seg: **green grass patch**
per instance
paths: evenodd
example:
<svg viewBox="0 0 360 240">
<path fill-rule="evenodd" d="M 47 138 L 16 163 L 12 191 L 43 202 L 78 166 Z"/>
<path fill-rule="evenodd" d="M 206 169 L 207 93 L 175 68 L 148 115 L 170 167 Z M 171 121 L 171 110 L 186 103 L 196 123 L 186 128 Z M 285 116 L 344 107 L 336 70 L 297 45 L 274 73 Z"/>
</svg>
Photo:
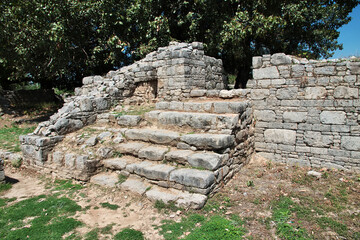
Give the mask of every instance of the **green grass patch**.
<svg viewBox="0 0 360 240">
<path fill-rule="evenodd" d="M 124 183 L 127 179 L 128 177 L 124 175 L 120 174 L 118 176 L 118 183 L 120 184 Z"/>
<path fill-rule="evenodd" d="M 161 229 L 160 232 L 166 240 L 174 240 L 183 237 L 183 239 L 192 240 L 197 240 L 201 239 L 214 240 L 223 239 L 225 240 L 242 239 L 242 237 L 246 232 L 242 225 L 243 223 L 238 216 L 234 216 L 233 215 L 231 219 L 227 219 L 221 216 L 217 215 L 207 218 L 202 215 L 196 214 L 192 214 L 191 216 L 185 217 L 179 222 L 167 220 L 162 221 L 162 225 L 157 228 Z M 186 236 L 183 235 L 187 232 L 191 232 Z"/>
<path fill-rule="evenodd" d="M 34 131 L 35 130 L 35 126 L 31 127 L 26 127 L 22 128 L 18 126 L 14 125 L 10 126 L 12 127 L 5 126 L 5 127 L 0 129 L 0 148 L 6 150 L 13 152 L 19 152 L 21 151 L 20 147 L 19 136 L 21 135 L 25 135 Z"/>
<path fill-rule="evenodd" d="M 41 195 L 14 204 L 0 209 L 0 233 L 1 239 L 61 239 L 64 234 L 69 232 L 81 225 L 81 222 L 70 217 L 76 213 L 76 212 L 81 210 L 81 207 L 71 200 L 65 197 L 59 198 L 52 196 Z"/>
<path fill-rule="evenodd" d="M 6 206 L 7 204 L 7 203 L 15 201 L 17 198 L 16 197 L 12 198 L 8 199 L 10 198 L 0 198 L 0 207 Z"/>
<path fill-rule="evenodd" d="M 115 240 L 144 240 L 144 237 L 142 232 L 129 228 L 126 228 L 121 231 L 122 232 L 117 233 L 114 237 Z"/>
<path fill-rule="evenodd" d="M 12 185 L 9 183 L 0 183 L 0 193 L 4 191 L 6 191 L 12 188 Z"/>
<path fill-rule="evenodd" d="M 73 180 L 68 180 L 56 179 L 53 184 L 54 188 L 52 189 L 56 191 L 63 190 L 80 190 L 84 188 L 82 185 L 78 184 L 75 184 L 71 181 Z"/>
<path fill-rule="evenodd" d="M 165 203 L 161 200 L 156 200 L 154 207 L 160 211 L 164 211 L 165 213 L 169 210 L 173 212 L 175 212 L 179 210 L 180 208 L 176 206 L 174 202 L 171 201 L 168 203 L 167 204 Z"/>
<path fill-rule="evenodd" d="M 119 206 L 115 204 L 111 204 L 107 202 L 103 203 L 101 203 L 101 205 L 102 207 L 107 208 L 112 210 L 116 210 L 120 207 Z"/>
<path fill-rule="evenodd" d="M 273 208 L 272 219 L 276 225 L 276 232 L 278 236 L 282 239 L 311 239 L 305 229 L 301 228 L 298 224 L 295 224 L 292 218 L 292 212 L 294 211 L 294 207 L 295 203 L 291 199 L 287 197 L 281 197 L 278 201 L 273 202 Z"/>
</svg>

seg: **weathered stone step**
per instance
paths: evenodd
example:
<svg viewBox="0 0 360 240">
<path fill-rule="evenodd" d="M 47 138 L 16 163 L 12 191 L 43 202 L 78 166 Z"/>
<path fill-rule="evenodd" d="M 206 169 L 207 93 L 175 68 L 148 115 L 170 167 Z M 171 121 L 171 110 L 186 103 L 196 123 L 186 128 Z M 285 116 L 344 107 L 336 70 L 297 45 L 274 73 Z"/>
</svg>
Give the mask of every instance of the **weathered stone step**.
<svg viewBox="0 0 360 240">
<path fill-rule="evenodd" d="M 114 187 L 119 186 L 123 190 L 127 190 L 133 192 L 137 194 L 143 195 L 153 201 L 160 200 L 166 203 L 174 202 L 176 206 L 186 208 L 199 209 L 203 207 L 207 200 L 207 196 L 201 194 L 191 193 L 187 191 L 180 191 L 180 190 L 164 188 L 150 183 L 138 177 L 134 176 L 129 177 L 124 183 L 118 184 L 118 175 L 115 173 L 101 173 L 92 177 L 91 182 L 105 187 Z"/>
<path fill-rule="evenodd" d="M 157 111 L 152 111 L 145 114 L 145 119 L 149 122 L 162 126 L 172 126 L 203 130 L 204 131 L 213 131 L 225 133 L 230 133 L 237 125 L 239 121 L 239 114 L 225 114 L 203 113 L 185 112 L 169 111 L 155 110 Z"/>
<path fill-rule="evenodd" d="M 158 185 L 166 187 L 171 187 L 179 189 L 188 189 L 198 193 L 207 194 L 216 182 L 215 173 L 211 171 L 205 170 L 186 168 L 179 168 L 165 164 L 151 161 L 140 161 L 135 158 L 126 156 L 121 158 L 108 159 L 103 161 L 104 166 L 109 169 L 121 171 L 126 175 L 136 175 L 144 178 Z"/>
<path fill-rule="evenodd" d="M 234 113 L 238 114 L 244 112 L 249 105 L 249 101 L 203 101 L 199 102 L 195 101 L 183 102 L 175 101 L 167 102 L 164 101 L 156 103 L 156 110 L 166 110 L 183 111 L 188 112 L 211 113 L 219 114 L 230 113 Z"/>
<path fill-rule="evenodd" d="M 128 142 L 117 145 L 120 152 L 125 154 L 129 154 L 142 159 L 153 161 L 160 161 L 173 162 L 179 164 L 185 165 L 189 165 L 193 167 L 203 168 L 209 170 L 215 170 L 226 163 L 229 158 L 228 154 L 220 154 L 212 152 L 204 151 L 198 152 L 190 150 L 179 150 L 176 148 L 165 147 L 161 146 L 149 145 L 144 143 L 134 142 Z M 113 159 L 104 162 L 109 162 L 113 165 Z M 108 168 L 111 168 L 110 164 Z M 125 164 L 123 163 L 117 163 L 120 164 Z"/>
<path fill-rule="evenodd" d="M 189 149 L 192 147 L 196 149 L 217 150 L 225 149 L 234 145 L 234 136 L 230 134 L 211 134 L 207 133 L 191 134 L 182 134 L 177 132 L 164 130 L 160 129 L 148 129 L 128 129 L 123 131 L 123 134 L 127 140 L 137 141 L 141 141 L 149 143 L 160 144 L 168 146 L 175 146 L 180 149 Z M 139 150 L 144 147 L 149 145 L 142 143 L 138 142 L 137 144 L 130 144 L 126 143 L 120 145 L 124 152 L 122 153 L 128 153 L 132 154 L 132 152 L 138 154 Z"/>
</svg>

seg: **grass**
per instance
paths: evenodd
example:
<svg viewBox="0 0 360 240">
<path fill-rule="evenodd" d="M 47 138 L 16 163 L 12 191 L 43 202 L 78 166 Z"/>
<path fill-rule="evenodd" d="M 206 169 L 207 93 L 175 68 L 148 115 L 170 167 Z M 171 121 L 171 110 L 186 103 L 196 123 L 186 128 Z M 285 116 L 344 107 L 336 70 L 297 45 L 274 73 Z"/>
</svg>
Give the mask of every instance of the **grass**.
<svg viewBox="0 0 360 240">
<path fill-rule="evenodd" d="M 74 184 L 72 180 L 68 180 L 56 179 L 53 184 L 53 190 L 57 191 L 64 190 L 71 191 L 75 191 L 80 190 L 84 188 L 82 185 L 78 184 Z"/>
<path fill-rule="evenodd" d="M 166 220 L 162 221 L 162 225 L 158 227 L 160 230 L 160 234 L 167 240 L 173 240 L 181 238 L 189 240 L 196 240 L 200 239 L 215 240 L 222 239 L 227 240 L 242 239 L 242 237 L 246 231 L 242 226 L 243 222 L 239 221 L 239 217 L 234 217 L 227 219 L 221 216 L 217 215 L 208 218 L 202 215 L 197 214 L 193 214 L 186 217 L 182 218 L 180 222 L 176 222 L 171 220 Z"/>
<path fill-rule="evenodd" d="M 12 185 L 9 183 L 0 183 L 0 193 L 8 190 L 12 188 Z"/>
<path fill-rule="evenodd" d="M 107 202 L 103 202 L 105 203 L 101 203 L 101 206 L 105 208 L 107 208 L 112 210 L 116 210 L 120 207 L 119 206 L 115 204 L 111 204 Z"/>
<path fill-rule="evenodd" d="M 124 183 L 127 179 L 128 177 L 124 175 L 120 174 L 118 176 L 118 184 L 120 184 Z"/>
<path fill-rule="evenodd" d="M 73 230 L 82 224 L 81 222 L 70 217 L 76 213 L 76 212 L 81 210 L 81 207 L 74 202 L 74 201 L 64 197 L 58 198 L 54 196 L 49 196 L 41 195 L 36 197 L 30 198 L 2 208 L 0 210 L 0 233 L 1 239 L 62 239 L 63 235 Z"/>
<path fill-rule="evenodd" d="M 20 147 L 19 138 L 20 135 L 25 135 L 34 131 L 35 130 L 35 126 L 31 127 L 26 127 L 22 128 L 16 125 L 11 125 L 13 126 L 9 127 L 5 125 L 5 127 L 0 129 L 0 148 L 6 150 L 13 152 L 19 152 L 21 151 Z"/>
<path fill-rule="evenodd" d="M 164 211 L 166 214 L 170 209 L 170 211 L 175 212 L 179 210 L 180 208 L 176 206 L 174 202 L 171 201 L 167 204 L 165 203 L 161 200 L 156 200 L 154 207 L 157 209 L 158 209 L 159 212 Z"/>
<path fill-rule="evenodd" d="M 143 234 L 139 231 L 130 228 L 126 228 L 121 231 L 122 232 L 117 233 L 114 237 L 115 240 L 143 240 L 144 238 Z"/>
</svg>

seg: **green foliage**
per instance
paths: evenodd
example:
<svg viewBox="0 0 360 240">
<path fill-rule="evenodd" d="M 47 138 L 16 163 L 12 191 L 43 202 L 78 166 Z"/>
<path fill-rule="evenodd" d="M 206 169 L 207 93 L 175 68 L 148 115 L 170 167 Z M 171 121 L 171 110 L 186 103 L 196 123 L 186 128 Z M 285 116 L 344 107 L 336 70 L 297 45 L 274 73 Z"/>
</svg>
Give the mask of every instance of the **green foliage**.
<svg viewBox="0 0 360 240">
<path fill-rule="evenodd" d="M 6 191 L 12 188 L 12 185 L 9 183 L 0 183 L 0 193 L 4 191 Z"/>
<path fill-rule="evenodd" d="M 61 239 L 64 234 L 71 231 L 82 224 L 80 222 L 68 216 L 74 215 L 77 211 L 81 210 L 81 207 L 71 200 L 67 198 L 57 198 L 53 196 L 48 196 L 42 195 L 21 201 L 10 206 L 6 207 L 0 209 L 0 213 L 1 217 L 0 222 L 0 236 L 4 239 Z"/>
<path fill-rule="evenodd" d="M 26 127 L 22 128 L 16 125 L 12 125 L 11 127 L 6 126 L 0 129 L 0 147 L 1 149 L 5 149 L 14 152 L 19 152 L 21 151 L 20 147 L 19 138 L 20 135 L 25 135 L 34 131 L 36 127 Z"/>
<path fill-rule="evenodd" d="M 101 203 L 101 205 L 102 207 L 107 208 L 112 210 L 116 210 L 120 207 L 119 206 L 115 204 L 111 204 L 107 202 L 103 203 Z"/>
<path fill-rule="evenodd" d="M 16 197 L 12 198 L 8 199 L 10 198 L 0 198 L 0 207 L 6 206 L 7 204 L 8 203 L 16 200 Z"/>
<path fill-rule="evenodd" d="M 181 208 L 177 207 L 173 201 L 171 201 L 167 204 L 165 203 L 161 200 L 156 200 L 154 207 L 159 211 L 166 210 L 164 211 L 171 210 L 169 211 L 175 212 Z"/>
<path fill-rule="evenodd" d="M 83 186 L 79 184 L 75 184 L 71 181 L 73 180 L 66 180 L 56 179 L 54 182 L 54 190 L 58 191 L 59 190 L 74 190 L 74 191 L 83 189 Z"/>
<path fill-rule="evenodd" d="M 321 0 L 305 1 L 286 0 L 276 1 L 247 0 L 209 1 L 128 0 L 120 1 L 111 0 L 97 1 L 93 0 L 85 1 L 68 0 L 52 1 L 31 0 L 25 1 L 3 0 L 0 6 L 0 27 L 2 31 L 0 38 L 0 85 L 6 86 L 12 83 L 33 81 L 43 85 L 54 85 L 62 88 L 79 85 L 82 77 L 87 75 L 104 74 L 109 70 L 128 64 L 161 46 L 166 46 L 172 40 L 189 42 L 200 41 L 205 43 L 205 51 L 209 55 L 223 59 L 226 70 L 239 76 L 243 73 L 249 74 L 252 56 L 268 52 L 272 53 L 281 52 L 309 57 L 330 57 L 333 51 L 342 47 L 337 41 L 339 34 L 338 29 L 350 20 L 348 15 L 360 2 L 356 0 L 345 0 L 325 1 Z"/>
<path fill-rule="evenodd" d="M 197 239 L 210 239 L 208 240 L 227 239 L 231 240 L 234 239 L 241 239 L 245 232 L 245 230 L 241 226 L 243 223 L 238 216 L 232 216 L 231 220 L 226 219 L 220 216 L 216 215 L 208 219 L 201 215 L 194 214 L 182 219 L 181 222 L 178 222 L 166 220 L 162 222 L 160 233 L 168 240 L 178 239 L 186 232 L 191 232 L 190 234 L 184 237 L 184 239 L 192 240 Z"/>
<path fill-rule="evenodd" d="M 277 235 L 283 239 L 310 239 L 310 238 L 305 230 L 300 227 L 295 225 L 291 220 L 294 202 L 289 198 L 287 197 L 281 197 L 278 201 L 274 202 L 273 207 L 273 213 L 272 218 L 273 220 L 276 224 L 277 231 Z"/>
<path fill-rule="evenodd" d="M 114 237 L 115 240 L 143 240 L 144 238 L 143 234 L 139 231 L 130 228 L 126 228 L 121 231 L 122 232 L 117 233 Z"/>
<path fill-rule="evenodd" d="M 124 175 L 120 174 L 118 176 L 118 184 L 120 184 L 126 181 L 128 177 Z"/>
</svg>

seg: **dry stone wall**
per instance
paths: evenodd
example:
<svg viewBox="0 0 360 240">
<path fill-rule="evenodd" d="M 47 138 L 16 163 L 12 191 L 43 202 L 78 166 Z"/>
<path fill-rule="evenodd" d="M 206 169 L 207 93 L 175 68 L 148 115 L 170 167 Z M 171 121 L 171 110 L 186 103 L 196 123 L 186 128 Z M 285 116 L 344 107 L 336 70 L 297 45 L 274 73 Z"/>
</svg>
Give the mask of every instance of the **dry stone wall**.
<svg viewBox="0 0 360 240">
<path fill-rule="evenodd" d="M 47 121 L 40 123 L 32 135 L 25 136 L 21 136 L 20 140 L 25 158 L 36 165 L 41 166 L 46 159 L 48 154 L 56 143 L 60 141 L 62 135 L 75 131 L 95 122 L 98 116 L 107 111 L 113 104 L 142 104 L 145 102 L 152 102 L 156 100 L 181 100 L 189 97 L 191 90 L 196 89 L 208 91 L 214 89 L 220 90 L 225 88 L 227 84 L 223 75 L 223 69 L 221 60 L 210 57 L 204 55 L 203 44 L 198 42 L 188 43 L 183 43 L 171 42 L 169 46 L 160 48 L 156 51 L 149 54 L 143 59 L 129 66 L 124 67 L 116 71 L 111 71 L 104 76 L 92 76 L 83 78 L 83 87 L 75 89 L 75 96 L 66 99 L 63 107 Z"/>
<path fill-rule="evenodd" d="M 253 105 L 255 122 L 255 150 L 266 158 L 289 163 L 319 167 L 325 167 L 356 170 L 360 170 L 360 101 L 359 97 L 360 79 L 360 63 L 357 59 L 312 61 L 314 60 L 301 59 L 283 54 L 276 54 L 253 58 L 253 79 L 249 81 L 247 87 L 250 88 L 249 96 Z"/>
</svg>

